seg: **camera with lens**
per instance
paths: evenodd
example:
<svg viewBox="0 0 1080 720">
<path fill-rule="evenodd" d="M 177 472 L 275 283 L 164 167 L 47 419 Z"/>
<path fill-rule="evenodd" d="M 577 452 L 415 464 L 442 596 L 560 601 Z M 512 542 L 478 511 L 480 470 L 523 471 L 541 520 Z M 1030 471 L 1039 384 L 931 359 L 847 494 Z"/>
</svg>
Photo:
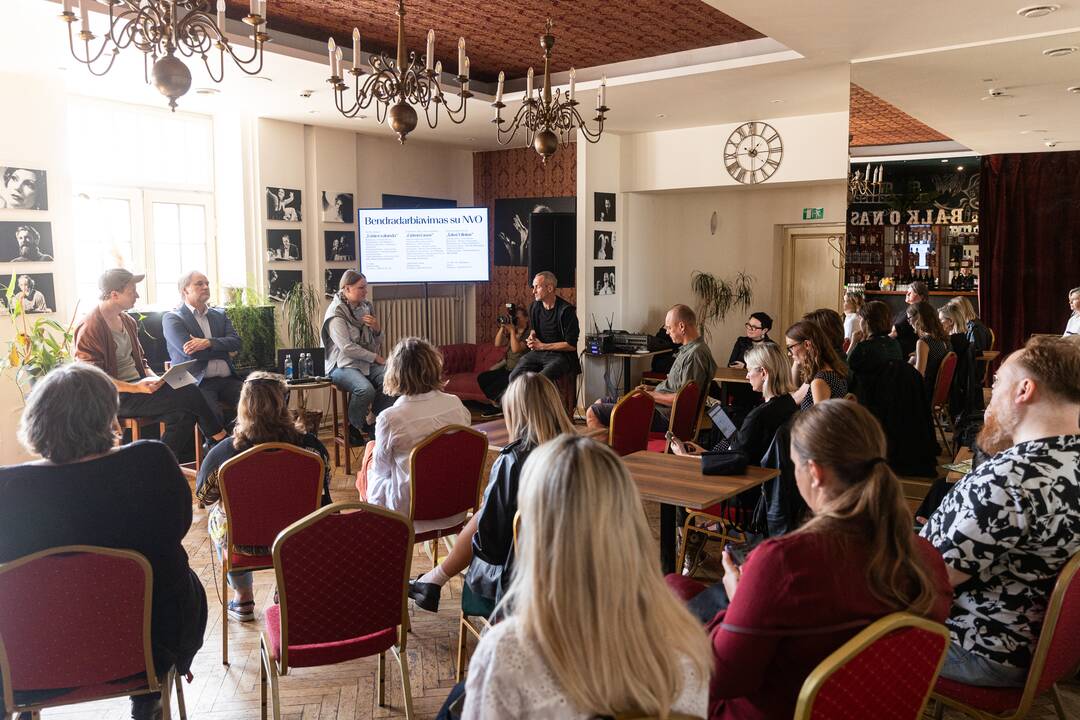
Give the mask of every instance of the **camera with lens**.
<svg viewBox="0 0 1080 720">
<path fill-rule="evenodd" d="M 502 325 L 514 325 L 515 319 L 519 308 L 513 303 L 507 303 L 504 305 L 506 313 L 497 317 L 497 324 Z"/>
</svg>

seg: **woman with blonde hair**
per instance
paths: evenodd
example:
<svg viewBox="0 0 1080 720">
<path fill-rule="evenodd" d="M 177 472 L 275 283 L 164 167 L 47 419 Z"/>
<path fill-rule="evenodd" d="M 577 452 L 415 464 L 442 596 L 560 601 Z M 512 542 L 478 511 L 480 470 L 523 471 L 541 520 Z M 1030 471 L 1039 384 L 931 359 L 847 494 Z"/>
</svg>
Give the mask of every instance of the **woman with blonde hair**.
<svg viewBox="0 0 1080 720">
<path fill-rule="evenodd" d="M 791 452 L 797 487 L 814 516 L 799 530 L 764 542 L 753 550 L 742 567 L 725 550 L 723 582 L 729 603 L 707 626 L 711 634 L 715 663 L 710 695 L 710 718 L 751 720 L 792 716 L 801 686 L 810 672 L 827 656 L 873 620 L 901 610 L 942 622 L 948 615 L 953 592 L 941 557 L 930 543 L 912 533 L 912 518 L 898 480 L 885 461 L 886 439 L 876 418 L 858 403 L 830 399 L 796 415 L 791 432 Z M 668 580 L 684 597 L 693 596 L 692 581 L 681 578 Z"/>
<path fill-rule="evenodd" d="M 218 486 L 218 471 L 227 460 L 259 444 L 271 442 L 285 442 L 315 452 L 321 456 L 324 463 L 323 492 L 322 505 L 330 504 L 329 482 L 332 468 L 327 450 L 314 434 L 305 432 L 291 415 L 288 405 L 288 387 L 281 375 L 259 371 L 247 376 L 241 388 L 236 421 L 232 436 L 214 446 L 201 463 L 196 482 L 196 495 L 206 504 L 214 503 L 208 515 L 207 525 L 209 534 L 220 557 L 226 534 L 226 518 Z M 254 621 L 254 606 L 251 572 L 231 571 L 226 578 L 233 591 L 233 598 L 228 605 L 228 615 L 241 623 Z M 269 554 L 269 547 L 239 547 L 238 552 L 256 555 Z"/>
<path fill-rule="evenodd" d="M 513 561 L 513 519 L 516 512 L 520 470 L 529 454 L 539 445 L 564 433 L 574 433 L 556 386 L 543 375 L 529 372 L 520 376 L 510 383 L 502 397 L 502 407 L 510 440 L 493 464 L 482 507 L 463 528 L 447 558 L 438 566 L 415 581 L 410 581 L 409 594 L 422 609 L 437 613 L 442 586 L 452 577 L 469 568 L 466 581 L 476 595 L 498 601 L 509 582 Z"/>
<path fill-rule="evenodd" d="M 860 318 L 859 311 L 865 304 L 865 297 L 862 292 L 852 291 L 846 291 L 843 297 L 844 325 L 844 338 L 850 340 L 853 334 L 859 327 L 859 322 Z"/>
<path fill-rule="evenodd" d="M 361 500 L 407 515 L 410 509 L 409 463 L 413 448 L 431 434 L 449 425 L 470 425 L 471 416 L 458 397 L 442 391 L 442 357 L 436 348 L 427 341 L 417 337 L 406 337 L 397 342 L 387 359 L 382 388 L 387 395 L 398 397 L 393 404 L 378 415 L 375 427 L 375 440 L 368 443 L 361 469 L 356 479 Z M 416 522 L 414 529 L 416 533 L 453 526 L 463 520 L 463 514 L 435 520 Z"/>
<path fill-rule="evenodd" d="M 500 606 L 506 616 L 483 635 L 469 665 L 463 718 L 589 718 L 633 713 L 664 718 L 687 715 L 704 718 L 711 667 L 707 640 L 699 624 L 665 586 L 656 562 L 657 549 L 645 518 L 637 486 L 612 450 L 591 440 L 563 434 L 536 449 L 524 466 L 519 495 L 520 524 L 515 578 Z"/>
</svg>

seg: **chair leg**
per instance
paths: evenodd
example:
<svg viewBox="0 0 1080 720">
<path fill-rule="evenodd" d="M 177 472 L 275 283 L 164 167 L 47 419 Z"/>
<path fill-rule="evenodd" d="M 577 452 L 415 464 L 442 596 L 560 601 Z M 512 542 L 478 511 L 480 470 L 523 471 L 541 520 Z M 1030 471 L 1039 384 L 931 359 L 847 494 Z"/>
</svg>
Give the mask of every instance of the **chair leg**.
<svg viewBox="0 0 1080 720">
<path fill-rule="evenodd" d="M 380 707 L 386 707 L 385 694 L 385 652 L 379 654 L 376 671 L 377 691 L 377 702 Z"/>
<path fill-rule="evenodd" d="M 265 642 L 262 637 L 260 640 L 260 702 L 261 720 L 267 720 L 267 712 L 268 658 L 268 654 Z"/>
<path fill-rule="evenodd" d="M 263 720 L 265 720 L 266 686 L 266 680 L 269 680 L 270 700 L 273 720 L 281 720 L 279 685 L 279 677 L 276 662 L 269 655 L 269 645 L 264 632 L 260 644 L 260 652 L 262 659 L 261 681 L 263 681 L 262 698 L 264 712 Z"/>
<path fill-rule="evenodd" d="M 1067 720 L 1063 705 L 1057 684 L 1056 683 L 1051 686 L 1051 697 L 1057 714 L 1058 720 Z"/>
<path fill-rule="evenodd" d="M 222 578 L 221 598 L 222 618 L 222 665 L 229 666 L 228 645 L 228 602 L 229 592 L 227 576 L 228 576 L 226 563 L 223 562 L 221 570 Z M 226 547 L 222 554 L 225 556 L 230 550 Z"/>
<path fill-rule="evenodd" d="M 411 688 L 407 655 L 405 651 L 399 650 L 396 645 L 392 650 L 398 662 L 400 670 L 404 700 L 406 720 L 410 720 L 413 716 Z"/>
<path fill-rule="evenodd" d="M 171 668 L 165 675 L 162 683 L 160 692 L 161 696 L 162 720 L 171 720 L 172 716 L 171 699 L 173 685 L 176 675 L 175 668 Z"/>
<path fill-rule="evenodd" d="M 465 614 L 462 611 L 459 616 L 459 632 L 455 678 L 455 683 L 460 682 L 464 674 L 465 666 L 466 635 L 467 631 L 466 625 L 467 621 Z"/>
<path fill-rule="evenodd" d="M 183 689 L 183 678 L 178 672 L 174 672 L 174 680 L 178 712 L 180 720 L 187 720 L 186 705 Z"/>
<path fill-rule="evenodd" d="M 687 517 L 683 529 L 682 540 L 679 544 L 679 548 L 676 561 L 675 570 L 676 574 L 682 574 L 684 567 L 687 544 L 688 538 L 691 531 L 691 518 Z"/>
<path fill-rule="evenodd" d="M 934 720 L 942 720 L 944 712 L 945 707 L 944 703 L 937 699 L 933 699 L 932 702 L 934 702 L 935 707 L 934 712 Z"/>
</svg>

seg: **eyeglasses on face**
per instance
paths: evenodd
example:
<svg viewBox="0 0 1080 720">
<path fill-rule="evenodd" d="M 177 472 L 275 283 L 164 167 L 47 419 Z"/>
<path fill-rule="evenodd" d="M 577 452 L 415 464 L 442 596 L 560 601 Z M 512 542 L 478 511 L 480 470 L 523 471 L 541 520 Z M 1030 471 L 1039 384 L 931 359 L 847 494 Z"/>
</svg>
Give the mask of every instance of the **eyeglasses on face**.
<svg viewBox="0 0 1080 720">
<path fill-rule="evenodd" d="M 793 355 L 793 348 L 799 347 L 800 343 L 793 343 L 789 344 L 786 344 L 787 353 L 789 357 Z"/>
<path fill-rule="evenodd" d="M 763 326 L 758 325 L 754 325 L 748 322 L 744 324 L 747 330 L 762 330 Z"/>
</svg>

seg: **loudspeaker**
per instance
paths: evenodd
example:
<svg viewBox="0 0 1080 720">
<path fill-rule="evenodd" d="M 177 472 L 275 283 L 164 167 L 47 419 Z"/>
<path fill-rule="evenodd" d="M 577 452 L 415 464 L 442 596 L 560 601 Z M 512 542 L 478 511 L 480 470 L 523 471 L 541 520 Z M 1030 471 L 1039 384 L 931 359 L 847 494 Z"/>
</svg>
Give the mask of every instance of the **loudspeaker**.
<svg viewBox="0 0 1080 720">
<path fill-rule="evenodd" d="M 529 241 L 529 281 L 541 271 L 550 271 L 556 275 L 559 287 L 575 287 L 577 249 L 576 242 L 576 213 L 534 213 L 530 215 Z"/>
</svg>

